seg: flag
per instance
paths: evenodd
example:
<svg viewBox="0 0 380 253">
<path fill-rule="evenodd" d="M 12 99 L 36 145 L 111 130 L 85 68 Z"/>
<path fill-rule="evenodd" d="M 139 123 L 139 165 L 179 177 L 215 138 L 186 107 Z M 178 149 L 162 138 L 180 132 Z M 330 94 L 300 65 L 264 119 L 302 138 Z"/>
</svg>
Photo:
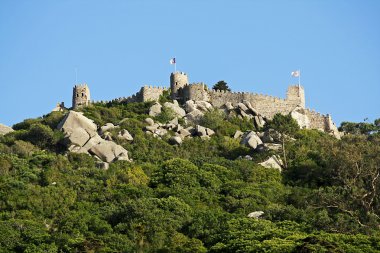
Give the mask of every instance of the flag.
<svg viewBox="0 0 380 253">
<path fill-rule="evenodd" d="M 176 59 L 175 58 L 171 58 L 173 59 L 170 59 L 170 64 L 175 64 L 176 63 Z"/>
<path fill-rule="evenodd" d="M 299 77 L 300 75 L 300 70 L 296 70 L 296 71 L 291 72 L 291 76 L 294 77 Z"/>
</svg>

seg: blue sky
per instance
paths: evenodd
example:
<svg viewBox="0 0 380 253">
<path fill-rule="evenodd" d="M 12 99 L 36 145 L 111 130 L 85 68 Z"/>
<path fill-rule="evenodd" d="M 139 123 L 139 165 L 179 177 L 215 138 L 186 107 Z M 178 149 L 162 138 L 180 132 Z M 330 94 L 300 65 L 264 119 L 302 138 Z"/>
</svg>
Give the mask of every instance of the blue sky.
<svg viewBox="0 0 380 253">
<path fill-rule="evenodd" d="M 167 86 L 173 67 L 168 60 L 175 55 L 177 62 L 177 69 L 188 73 L 191 82 L 204 82 L 210 86 L 221 80 L 225 80 L 233 91 L 248 91 L 283 97 L 289 84 L 298 82 L 289 75 L 292 70 L 301 69 L 301 83 L 305 88 L 306 106 L 324 114 L 330 113 L 337 124 L 343 121 L 361 121 L 368 117 L 371 121 L 380 117 L 380 1 L 328 0 L 261 0 L 190 0 L 186 1 L 170 0 L 98 0 L 33 0 L 0 0 L 0 123 L 11 125 L 24 119 L 41 116 L 50 112 L 57 102 L 65 101 L 66 105 L 71 105 L 72 87 L 75 83 L 75 69 L 78 68 L 78 82 L 85 82 L 90 86 L 92 99 L 105 100 L 134 94 L 143 85 Z"/>
</svg>

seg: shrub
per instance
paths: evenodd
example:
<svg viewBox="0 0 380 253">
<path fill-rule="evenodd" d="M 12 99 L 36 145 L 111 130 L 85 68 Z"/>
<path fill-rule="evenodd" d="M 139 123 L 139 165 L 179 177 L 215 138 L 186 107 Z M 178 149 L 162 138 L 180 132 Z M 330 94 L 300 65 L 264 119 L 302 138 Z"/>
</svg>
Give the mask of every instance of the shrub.
<svg viewBox="0 0 380 253">
<path fill-rule="evenodd" d="M 220 136 L 231 136 L 240 128 L 228 121 L 227 120 L 226 115 L 222 112 L 216 109 L 215 110 L 205 113 L 200 122 L 201 125 L 211 129 L 215 130 L 216 134 Z"/>
<path fill-rule="evenodd" d="M 13 153 L 14 153 L 22 157 L 26 157 L 31 155 L 34 152 L 39 150 L 39 149 L 29 142 L 27 142 L 20 140 L 16 140 L 14 144 L 13 144 L 11 148 Z"/>
<path fill-rule="evenodd" d="M 175 117 L 175 115 L 174 111 L 170 108 L 166 107 L 162 107 L 161 113 L 157 116 L 155 117 L 155 121 L 156 120 L 162 123 L 166 123 L 171 120 Z"/>
<path fill-rule="evenodd" d="M 57 126 L 64 117 L 66 115 L 62 112 L 52 112 L 49 114 L 44 116 L 41 122 L 42 123 L 49 126 L 53 130 L 57 128 Z"/>
<path fill-rule="evenodd" d="M 49 146 L 53 145 L 56 143 L 54 133 L 52 129 L 47 126 L 43 125 L 40 123 L 36 123 L 31 126 L 28 132 L 25 133 L 22 138 L 23 140 L 28 141 L 41 148 L 45 148 Z"/>
<path fill-rule="evenodd" d="M 70 152 L 68 155 L 68 159 L 72 165 L 74 169 L 83 168 L 95 168 L 95 162 L 93 158 L 90 155 L 81 153 L 74 153 Z"/>
<path fill-rule="evenodd" d="M 25 120 L 21 122 L 14 125 L 13 126 L 12 128 L 15 130 L 27 130 L 33 125 L 40 122 L 42 120 L 40 119 L 25 119 Z"/>
</svg>

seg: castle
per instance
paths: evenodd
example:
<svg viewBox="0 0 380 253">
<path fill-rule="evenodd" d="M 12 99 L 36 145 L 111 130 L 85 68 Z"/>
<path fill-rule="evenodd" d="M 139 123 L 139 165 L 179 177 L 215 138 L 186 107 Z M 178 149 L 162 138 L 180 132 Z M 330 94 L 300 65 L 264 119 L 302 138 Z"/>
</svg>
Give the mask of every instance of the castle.
<svg viewBox="0 0 380 253">
<path fill-rule="evenodd" d="M 189 100 L 202 101 L 207 101 L 217 108 L 222 108 L 228 102 L 236 104 L 247 101 L 264 117 L 270 119 L 277 113 L 286 114 L 290 114 L 295 118 L 302 128 L 318 129 L 338 136 L 338 131 L 329 114 L 323 115 L 309 109 L 305 108 L 305 97 L 304 88 L 299 85 L 293 85 L 288 87 L 287 93 L 285 99 L 271 96 L 246 92 L 234 92 L 215 90 L 210 89 L 203 83 L 190 83 L 187 73 L 181 72 L 175 72 L 170 74 L 170 88 L 146 86 L 142 87 L 139 92 L 132 96 L 115 99 L 112 101 L 127 102 L 135 102 L 158 101 L 161 95 L 170 89 L 171 98 L 183 103 Z M 80 106 L 85 106 L 96 102 L 90 100 L 90 92 L 88 87 L 85 83 L 84 85 L 76 85 L 73 89 L 73 101 L 72 106 L 74 109 Z M 102 103 L 107 101 L 98 101 Z"/>
</svg>

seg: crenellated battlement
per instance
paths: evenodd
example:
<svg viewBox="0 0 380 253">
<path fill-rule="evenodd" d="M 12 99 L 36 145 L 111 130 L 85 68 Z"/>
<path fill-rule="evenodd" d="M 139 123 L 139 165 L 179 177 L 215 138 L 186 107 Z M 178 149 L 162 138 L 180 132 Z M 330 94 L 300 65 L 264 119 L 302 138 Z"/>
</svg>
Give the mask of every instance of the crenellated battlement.
<svg viewBox="0 0 380 253">
<path fill-rule="evenodd" d="M 161 86 L 156 86 L 146 85 L 142 87 L 138 93 L 136 93 L 136 96 L 139 100 L 140 101 L 144 102 L 149 101 L 158 101 L 160 96 L 162 95 L 164 91 L 168 90 L 168 88 Z"/>
<path fill-rule="evenodd" d="M 167 90 L 169 88 L 162 86 L 155 86 L 149 85 L 145 85 L 141 88 L 143 89 L 147 89 L 161 91 Z"/>
<path fill-rule="evenodd" d="M 327 132 L 336 131 L 337 131 L 337 129 L 335 125 L 332 121 L 331 116 L 328 114 L 322 114 L 313 110 L 308 109 L 304 109 L 305 114 L 308 118 L 310 122 L 309 128 L 316 129 Z"/>
<path fill-rule="evenodd" d="M 76 88 L 88 88 L 88 86 L 85 82 L 84 84 L 77 84 L 73 87 Z"/>
<path fill-rule="evenodd" d="M 180 101 L 185 102 L 188 100 L 196 100 L 209 101 L 208 89 L 207 85 L 202 82 L 198 83 L 185 84 L 183 88 L 182 88 L 177 91 L 177 97 Z"/>
<path fill-rule="evenodd" d="M 193 83 L 186 85 L 189 86 L 198 86 L 207 87 L 205 83 L 203 82 L 196 82 L 198 83 Z"/>
<path fill-rule="evenodd" d="M 304 127 L 318 129 L 328 132 L 337 130 L 329 114 L 325 115 L 305 108 L 305 92 L 303 87 L 299 85 L 290 85 L 287 89 L 285 98 L 268 95 L 249 92 L 234 92 L 222 90 L 215 90 L 209 89 L 207 85 L 203 82 L 189 83 L 189 76 L 184 72 L 177 71 L 170 74 L 170 88 L 163 86 L 144 85 L 137 93 L 131 96 L 118 98 L 108 101 L 90 101 L 90 94 L 87 84 L 78 84 L 73 87 L 73 108 L 80 106 L 87 105 L 91 103 L 101 103 L 120 102 L 124 103 L 135 102 L 158 101 L 161 95 L 166 91 L 170 90 L 172 98 L 184 103 L 189 100 L 202 101 L 207 101 L 217 108 L 223 108 L 228 103 L 237 104 L 246 101 L 250 103 L 254 109 L 258 111 L 263 117 L 270 119 L 277 113 L 286 114 L 302 115 L 303 119 Z"/>
<path fill-rule="evenodd" d="M 239 92 L 234 92 L 222 90 L 209 90 L 210 93 L 217 94 L 231 94 L 231 96 L 241 96 L 248 97 L 254 99 L 261 99 L 273 101 L 277 102 L 280 101 L 285 101 L 285 99 L 269 95 L 255 93 L 249 92 L 244 92 L 237 91 Z"/>
<path fill-rule="evenodd" d="M 324 114 L 317 112 L 313 109 L 304 108 L 306 109 L 304 109 L 309 115 L 317 117 L 328 117 L 329 114 L 324 115 Z"/>
</svg>

